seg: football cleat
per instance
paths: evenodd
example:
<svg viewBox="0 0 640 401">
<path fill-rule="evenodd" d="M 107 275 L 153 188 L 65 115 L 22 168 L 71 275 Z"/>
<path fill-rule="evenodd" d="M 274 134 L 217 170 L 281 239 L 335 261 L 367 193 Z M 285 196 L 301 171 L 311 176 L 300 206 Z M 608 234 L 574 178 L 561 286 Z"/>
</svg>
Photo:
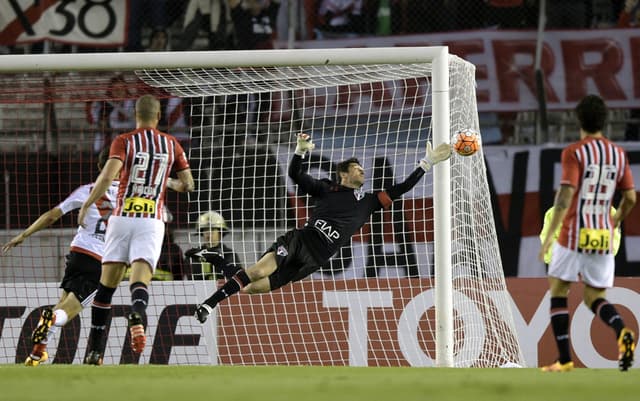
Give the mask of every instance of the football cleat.
<svg viewBox="0 0 640 401">
<path fill-rule="evenodd" d="M 48 359 L 48 354 L 46 350 L 46 344 L 34 344 L 31 354 L 26 358 L 25 362 L 25 366 L 37 366 L 47 361 Z"/>
<path fill-rule="evenodd" d="M 38 344 L 45 340 L 46 340 L 50 327 L 55 323 L 55 315 L 51 308 L 44 308 L 41 313 L 41 316 L 38 324 L 32 334 L 32 341 L 34 344 Z"/>
<path fill-rule="evenodd" d="M 544 372 L 568 372 L 573 370 L 574 368 L 574 363 L 571 361 L 568 362 L 563 364 L 558 361 L 556 361 L 556 362 L 550 365 L 540 368 Z"/>
<path fill-rule="evenodd" d="M 97 351 L 90 351 L 84 361 L 84 364 L 90 365 L 94 365 L 99 366 L 103 364 L 103 358 L 102 354 Z"/>
<path fill-rule="evenodd" d="M 633 363 L 634 359 L 635 341 L 635 337 L 633 331 L 626 328 L 623 328 L 618 339 L 619 355 L 618 361 L 619 369 L 626 372 Z"/>
<path fill-rule="evenodd" d="M 131 337 L 131 346 L 132 350 L 136 353 L 140 353 L 143 351 L 146 344 L 146 340 L 145 329 L 143 324 L 143 320 L 140 314 L 136 312 L 134 312 L 129 315 L 128 320 L 128 325 Z"/>
<path fill-rule="evenodd" d="M 200 323 L 204 323 L 212 312 L 214 310 L 208 305 L 206 304 L 202 304 L 197 306 L 195 311 L 194 316 Z"/>
</svg>

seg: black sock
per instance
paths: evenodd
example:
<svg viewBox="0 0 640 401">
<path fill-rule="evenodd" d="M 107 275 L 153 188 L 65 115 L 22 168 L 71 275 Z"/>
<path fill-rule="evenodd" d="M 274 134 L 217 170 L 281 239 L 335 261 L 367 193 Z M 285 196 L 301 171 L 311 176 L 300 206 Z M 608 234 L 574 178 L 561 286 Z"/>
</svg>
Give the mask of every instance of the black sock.
<svg viewBox="0 0 640 401">
<path fill-rule="evenodd" d="M 563 364 L 571 361 L 569 335 L 569 322 L 568 303 L 566 297 L 551 297 L 551 304 L 550 312 L 551 316 L 551 323 L 555 339 L 559 353 L 559 362 Z"/>
<path fill-rule="evenodd" d="M 244 286 L 248 285 L 251 281 L 244 269 L 239 269 L 236 274 L 232 277 L 219 289 L 214 293 L 211 297 L 204 301 L 204 303 L 214 308 L 219 302 L 228 297 L 240 291 Z"/>
<path fill-rule="evenodd" d="M 89 337 L 89 349 L 93 351 L 104 352 L 105 338 L 105 333 L 108 319 L 109 319 L 111 311 L 111 301 L 116 288 L 105 287 L 100 283 L 92 304 L 91 317 L 91 327 Z"/>
<path fill-rule="evenodd" d="M 146 314 L 146 310 L 148 303 L 149 295 L 147 285 L 141 282 L 136 282 L 130 285 L 131 299 L 131 308 L 132 312 L 136 312 L 140 314 L 145 321 Z M 144 325 L 146 326 L 146 322 Z"/>
<path fill-rule="evenodd" d="M 598 298 L 592 303 L 591 308 L 594 314 L 598 316 L 609 326 L 614 329 L 617 338 L 619 337 L 621 332 L 624 327 L 624 321 L 618 313 L 614 306 L 610 304 L 607 300 L 602 298 Z"/>
</svg>

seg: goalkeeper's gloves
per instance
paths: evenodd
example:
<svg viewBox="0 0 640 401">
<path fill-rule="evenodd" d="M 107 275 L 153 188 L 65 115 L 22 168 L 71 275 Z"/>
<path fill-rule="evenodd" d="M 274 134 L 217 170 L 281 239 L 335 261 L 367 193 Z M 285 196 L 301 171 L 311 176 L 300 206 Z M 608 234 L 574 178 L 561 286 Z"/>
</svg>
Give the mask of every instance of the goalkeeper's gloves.
<svg viewBox="0 0 640 401">
<path fill-rule="evenodd" d="M 419 165 L 425 172 L 431 169 L 431 167 L 440 162 L 448 159 L 451 155 L 452 150 L 451 145 L 444 143 L 439 145 L 433 150 L 431 143 L 427 142 L 426 156 L 422 159 L 420 161 Z"/>
<path fill-rule="evenodd" d="M 311 141 L 311 136 L 307 134 L 303 133 L 297 133 L 297 145 L 295 150 L 295 154 L 300 156 L 304 156 L 308 152 L 313 149 L 314 149 L 315 145 Z"/>
</svg>

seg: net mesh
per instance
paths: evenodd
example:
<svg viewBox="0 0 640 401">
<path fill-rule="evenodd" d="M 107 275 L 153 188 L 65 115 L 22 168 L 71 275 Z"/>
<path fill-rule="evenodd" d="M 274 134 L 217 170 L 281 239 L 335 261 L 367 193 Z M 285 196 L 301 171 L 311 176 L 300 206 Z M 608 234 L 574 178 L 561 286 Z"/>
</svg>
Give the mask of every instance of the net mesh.
<svg viewBox="0 0 640 401">
<path fill-rule="evenodd" d="M 200 215 L 212 210 L 222 214 L 230 231 L 221 239 L 245 268 L 254 264 L 280 234 L 302 225 L 314 206 L 309 197 L 299 192 L 287 174 L 298 131 L 311 134 L 316 145 L 304 165 L 314 178 L 334 178 L 336 162 L 357 156 L 366 172 L 365 191 L 379 190 L 403 180 L 415 169 L 431 136 L 431 64 L 336 65 L 139 71 L 123 74 L 127 85 L 127 95 L 113 95 L 111 74 L 6 75 L 0 98 L 5 180 L 10 200 L 3 206 L 7 230 L 0 233 L 3 243 L 78 186 L 91 181 L 97 173 L 93 167 L 99 125 L 90 119 L 92 105 L 119 96 L 130 99 L 151 92 L 164 99 L 167 106 L 178 103 L 190 131 L 182 137 L 196 181 L 196 191 L 187 197 L 172 194 L 168 204 L 174 220 L 169 225 L 181 250 L 204 245 L 194 226 Z M 153 282 L 151 292 L 147 348 L 139 361 L 156 363 L 293 364 L 396 366 L 432 366 L 435 360 L 434 328 L 432 175 L 428 173 L 388 211 L 377 213 L 332 260 L 309 278 L 264 295 L 238 295 L 220 303 L 210 324 L 201 325 L 190 317 L 194 305 L 208 296 L 223 281 L 209 280 L 211 267 L 189 260 L 173 282 Z M 482 151 L 470 157 L 453 156 L 451 160 L 455 365 L 484 367 L 523 363 L 510 309 L 496 238 Z M 20 362 L 28 350 L 28 337 L 40 306 L 55 303 L 75 219 L 74 215 L 29 239 L 2 260 L 0 297 L 5 305 L 14 305 L 14 318 L 6 319 L 2 338 L 2 362 Z M 450 61 L 451 132 L 464 128 L 478 129 L 473 66 L 453 56 Z M 80 361 L 84 354 L 90 314 L 86 309 L 80 318 L 49 346 L 59 362 Z M 132 359 L 126 350 L 124 312 L 114 318 L 104 363 L 116 363 Z M 126 310 L 128 291 L 123 283 L 113 302 Z M 47 115 L 47 108 L 55 111 L 53 131 L 34 116 Z M 167 122 L 163 128 L 174 134 L 182 128 Z M 37 150 L 47 149 L 46 162 Z"/>
</svg>

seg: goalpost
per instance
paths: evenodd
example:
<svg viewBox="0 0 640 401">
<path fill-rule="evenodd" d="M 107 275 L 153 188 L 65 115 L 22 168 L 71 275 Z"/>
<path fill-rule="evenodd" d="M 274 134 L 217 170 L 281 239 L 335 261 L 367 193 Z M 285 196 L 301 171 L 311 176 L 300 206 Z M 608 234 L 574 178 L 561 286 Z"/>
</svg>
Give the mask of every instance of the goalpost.
<svg viewBox="0 0 640 401">
<path fill-rule="evenodd" d="M 304 165 L 315 178 L 333 178 L 336 163 L 355 155 L 366 170 L 365 191 L 378 190 L 406 178 L 424 155 L 427 141 L 445 144 L 458 129 L 479 129 L 475 93 L 474 66 L 448 53 L 447 47 L 415 48 L 391 48 L 1 56 L 0 69 L 0 140 L 4 142 L 3 168 L 5 180 L 4 230 L 0 230 L 2 244 L 66 196 L 70 187 L 90 182 L 98 173 L 87 168 L 96 159 L 90 148 L 97 127 L 81 119 L 91 104 L 111 99 L 109 79 L 115 70 L 126 78 L 129 98 L 145 93 L 180 102 L 191 124 L 184 141 L 196 180 L 196 191 L 187 197 L 171 195 L 169 205 L 175 221 L 169 223 L 182 249 L 203 245 L 194 225 L 200 215 L 212 209 L 223 216 L 231 230 L 222 241 L 237 254 L 243 267 L 252 265 L 279 235 L 302 224 L 313 206 L 307 195 L 299 193 L 286 174 L 298 131 L 310 133 L 316 145 Z M 191 317 L 194 307 L 215 289 L 217 281 L 189 275 L 185 279 L 151 284 L 147 350 L 136 360 L 126 351 L 124 311 L 129 302 L 126 283 L 116 292 L 114 317 L 104 363 L 265 364 L 307 364 L 373 366 L 460 366 L 487 367 L 524 365 L 500 259 L 482 150 L 470 157 L 453 156 L 449 161 L 438 164 L 389 211 L 374 214 L 369 222 L 331 262 L 309 278 L 264 295 L 240 295 L 224 301 L 204 326 Z M 64 264 L 62 256 L 73 234 L 74 216 L 33 237 L 0 259 L 0 300 L 6 307 L 0 340 L 0 363 L 21 362 L 40 306 L 56 304 Z M 48 347 L 59 363 L 83 360 L 90 317 L 89 308 Z M 32 179 L 29 162 L 39 174 L 55 171 L 59 186 L 30 186 L 21 181 Z M 38 107 L 45 115 L 28 133 L 16 126 L 36 119 Z M 33 156 L 46 147 L 47 162 Z M 29 146 L 30 139 L 37 143 L 35 153 Z"/>
</svg>

